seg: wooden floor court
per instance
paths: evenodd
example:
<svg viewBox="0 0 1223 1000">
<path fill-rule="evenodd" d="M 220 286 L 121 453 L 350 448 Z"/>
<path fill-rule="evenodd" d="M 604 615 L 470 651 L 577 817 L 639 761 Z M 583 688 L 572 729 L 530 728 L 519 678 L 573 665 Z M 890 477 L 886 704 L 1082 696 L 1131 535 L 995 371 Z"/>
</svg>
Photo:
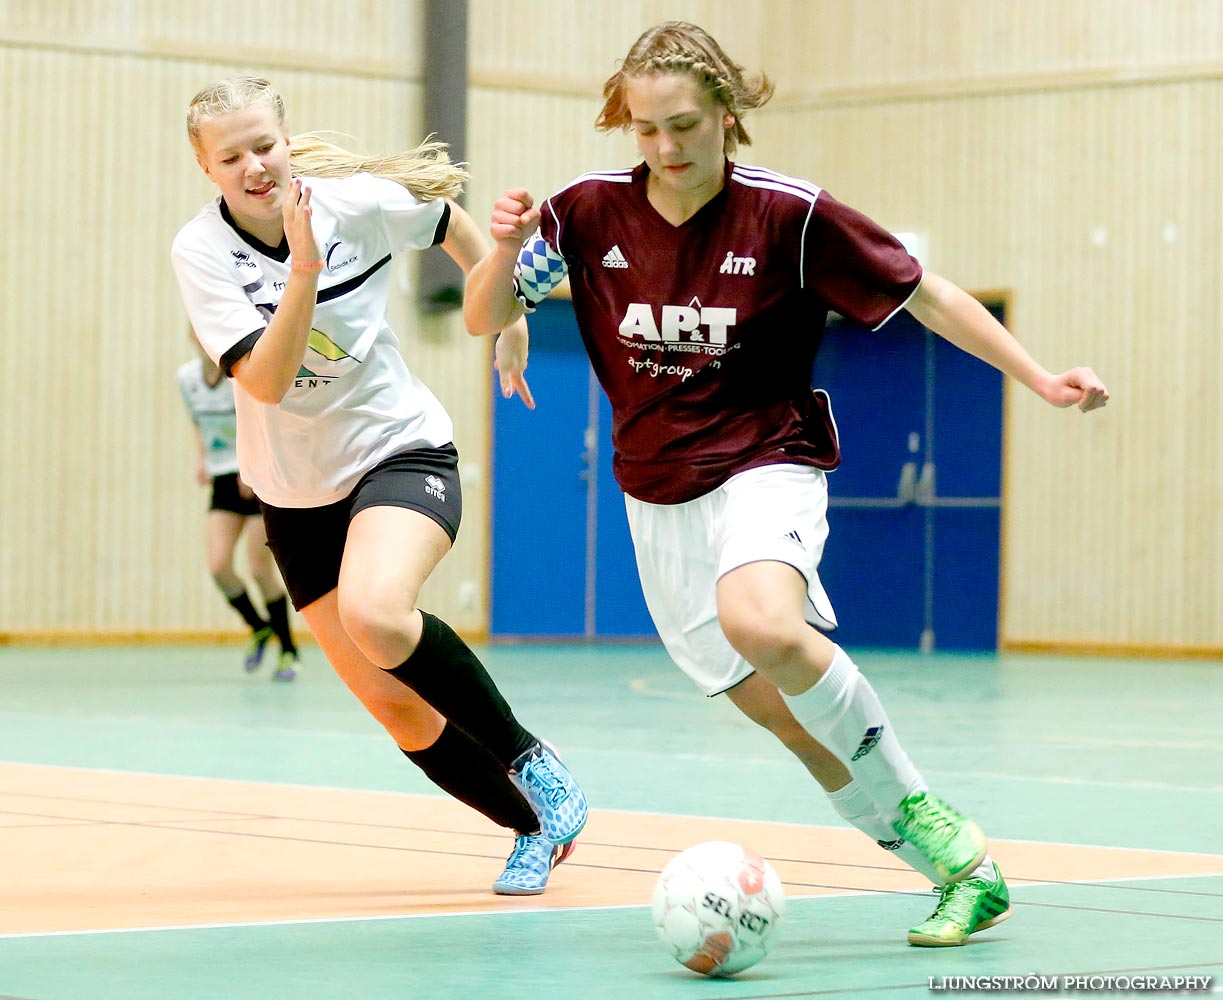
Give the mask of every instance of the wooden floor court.
<svg viewBox="0 0 1223 1000">
<path fill-rule="evenodd" d="M 232 650 L 0 650 L 0 996 L 27 1000 L 228 997 L 515 997 L 652 998 L 906 996 L 928 992 L 931 978 L 960 975 L 1223 975 L 1223 857 L 1216 840 L 1223 809 L 1223 747 L 1214 664 L 859 654 L 930 784 L 983 822 L 1014 897 L 1016 917 L 958 950 L 909 949 L 903 936 L 934 904 L 922 880 L 837 818 L 799 768 L 721 701 L 706 702 L 654 648 L 493 648 L 485 651 L 491 668 L 528 724 L 560 742 L 595 806 L 578 848 L 542 897 L 499 898 L 487 890 L 512 845 L 510 837 L 464 806 L 438 795 L 397 755 L 315 655 L 292 687 L 239 675 Z M 710 838 L 745 842 L 770 859 L 784 881 L 789 908 L 772 955 L 735 981 L 702 980 L 671 962 L 654 937 L 647 904 L 658 870 L 676 851 Z"/>
</svg>

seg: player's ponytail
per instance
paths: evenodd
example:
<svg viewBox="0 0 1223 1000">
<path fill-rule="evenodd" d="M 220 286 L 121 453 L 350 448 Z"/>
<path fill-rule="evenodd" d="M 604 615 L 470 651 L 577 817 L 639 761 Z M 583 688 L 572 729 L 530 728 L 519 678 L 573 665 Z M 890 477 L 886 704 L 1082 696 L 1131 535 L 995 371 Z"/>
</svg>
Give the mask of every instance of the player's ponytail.
<svg viewBox="0 0 1223 1000">
<path fill-rule="evenodd" d="M 363 171 L 397 182 L 422 201 L 457 197 L 469 175 L 462 165 L 450 162 L 445 144 L 430 137 L 412 150 L 386 156 L 374 156 L 355 152 L 324 137 L 330 133 L 308 132 L 290 138 L 290 161 L 294 174 L 328 178 L 343 178 Z"/>
<path fill-rule="evenodd" d="M 603 131 L 629 128 L 631 121 L 625 95 L 625 84 L 629 78 L 665 73 L 682 72 L 691 74 L 735 120 L 725 131 L 724 152 L 729 155 L 741 144 L 748 145 L 751 140 L 742 123 L 743 114 L 766 103 L 773 94 L 774 86 L 767 76 L 746 74 L 744 68 L 729 58 L 716 41 L 700 27 L 684 21 L 668 21 L 649 29 L 636 40 L 616 72 L 605 82 L 603 90 L 605 103 L 596 120 L 596 128 Z"/>
</svg>

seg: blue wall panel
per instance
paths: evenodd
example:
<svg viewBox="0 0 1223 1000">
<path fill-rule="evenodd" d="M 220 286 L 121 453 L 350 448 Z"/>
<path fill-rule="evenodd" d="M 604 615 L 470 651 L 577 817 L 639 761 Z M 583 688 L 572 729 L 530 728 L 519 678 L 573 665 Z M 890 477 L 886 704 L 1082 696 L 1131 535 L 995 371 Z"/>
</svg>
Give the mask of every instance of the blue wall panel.
<svg viewBox="0 0 1223 1000">
<path fill-rule="evenodd" d="M 494 635 L 580 636 L 584 633 L 585 603 L 586 489 L 582 474 L 583 435 L 586 421 L 589 366 L 565 304 L 543 303 L 531 319 L 531 355 L 526 375 L 538 405 L 530 412 L 516 396 L 508 401 L 500 396 L 498 379 L 493 379 L 494 400 L 491 559 L 491 630 Z"/>
<path fill-rule="evenodd" d="M 595 625 L 598 636 L 629 638 L 653 637 L 657 634 L 647 609 L 640 585 L 624 503 L 624 495 L 616 483 L 612 472 L 611 417 L 610 403 L 599 389 L 599 447 L 595 606 Z"/>
</svg>

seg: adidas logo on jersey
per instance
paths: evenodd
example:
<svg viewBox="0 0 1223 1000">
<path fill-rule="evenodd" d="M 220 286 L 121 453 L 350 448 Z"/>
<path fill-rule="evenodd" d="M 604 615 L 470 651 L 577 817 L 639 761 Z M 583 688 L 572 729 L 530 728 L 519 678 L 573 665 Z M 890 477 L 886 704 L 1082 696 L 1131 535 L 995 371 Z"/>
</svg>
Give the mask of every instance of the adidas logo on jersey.
<svg viewBox="0 0 1223 1000">
<path fill-rule="evenodd" d="M 602 258 L 602 266 L 609 268 L 627 269 L 629 265 L 618 245 L 613 246 Z"/>
</svg>

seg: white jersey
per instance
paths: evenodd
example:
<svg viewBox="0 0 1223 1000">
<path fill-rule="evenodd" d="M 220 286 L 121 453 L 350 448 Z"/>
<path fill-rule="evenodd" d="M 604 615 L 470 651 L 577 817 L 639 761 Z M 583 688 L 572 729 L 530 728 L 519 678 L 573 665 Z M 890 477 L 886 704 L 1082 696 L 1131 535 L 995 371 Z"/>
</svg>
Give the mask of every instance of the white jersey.
<svg viewBox="0 0 1223 1000">
<path fill-rule="evenodd" d="M 204 378 L 202 361 L 197 358 L 183 364 L 177 371 L 177 381 L 190 418 L 197 429 L 203 444 L 204 468 L 210 478 L 235 473 L 239 469 L 236 448 L 236 420 L 233 388 L 230 380 L 222 377 L 215 386 L 210 386 Z"/>
<path fill-rule="evenodd" d="M 431 391 L 408 370 L 386 317 L 394 251 L 429 247 L 442 239 L 449 213 L 444 199 L 421 203 L 401 185 L 389 180 L 361 174 L 338 180 L 302 178 L 311 191 L 313 231 L 324 258 L 309 343 L 295 382 L 278 405 L 261 404 L 236 383 L 234 388 L 238 433 L 237 452 L 242 478 L 264 502 L 281 507 L 314 507 L 344 499 L 366 472 L 390 455 L 414 447 L 439 447 L 453 440 L 451 419 Z M 180 230 L 172 246 L 172 260 L 192 327 L 206 351 L 226 373 L 251 350 L 279 304 L 291 268 L 286 241 L 273 248 L 238 230 L 219 197 Z"/>
</svg>

